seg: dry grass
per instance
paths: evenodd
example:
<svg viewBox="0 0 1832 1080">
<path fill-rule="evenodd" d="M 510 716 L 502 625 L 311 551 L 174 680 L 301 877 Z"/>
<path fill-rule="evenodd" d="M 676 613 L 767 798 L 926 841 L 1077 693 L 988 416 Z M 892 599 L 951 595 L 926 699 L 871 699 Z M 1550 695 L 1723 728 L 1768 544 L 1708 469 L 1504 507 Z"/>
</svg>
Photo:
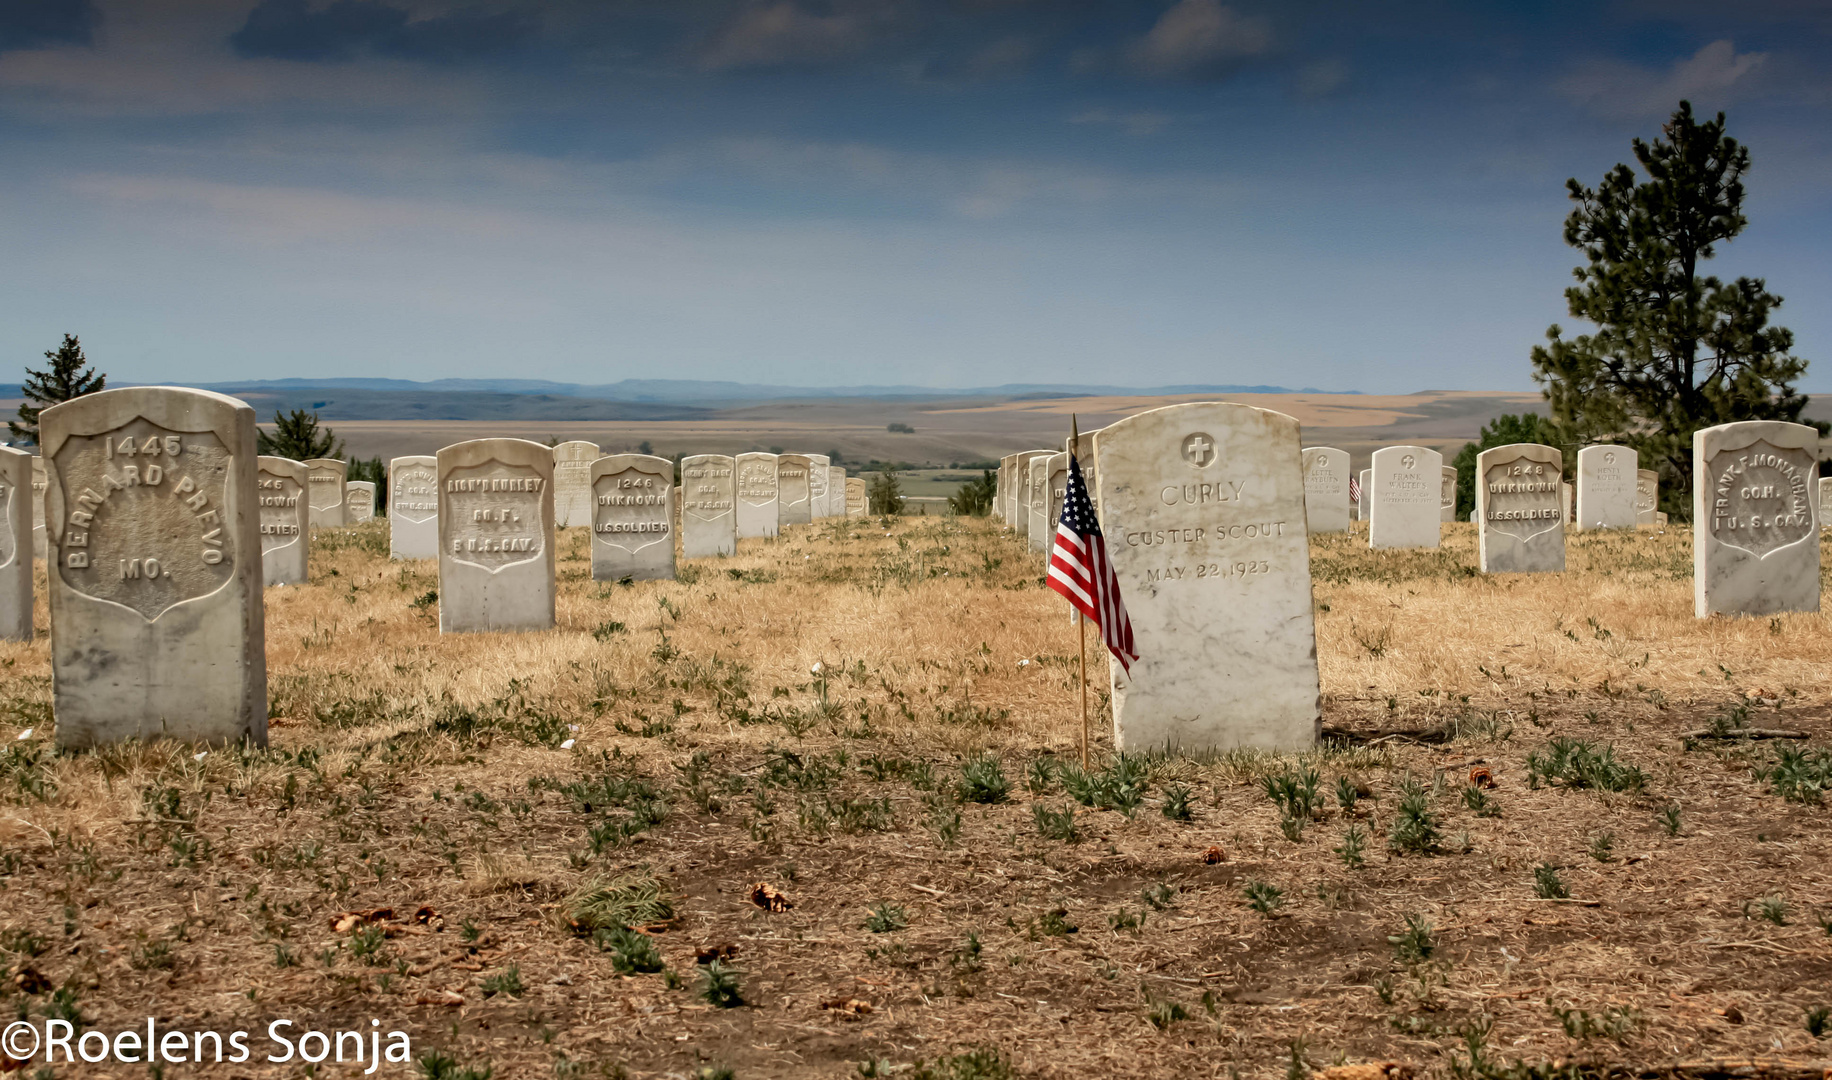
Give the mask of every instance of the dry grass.
<svg viewBox="0 0 1832 1080">
<path fill-rule="evenodd" d="M 100 1029 L 161 1024 L 255 1031 L 256 1067 L 207 1067 L 181 1075 L 301 1075 L 260 1062 L 268 1020 L 411 1031 L 417 1055 L 440 1054 L 499 1076 L 691 1076 L 712 1065 L 756 1077 L 870 1075 L 989 1047 L 932 1075 L 994 1077 L 1001 1059 L 1025 1077 L 1283 1075 L 1298 1039 L 1305 1063 L 1398 1059 L 1436 1073 L 1501 1077 L 1513 1060 L 1650 1068 L 1703 1059 L 1827 1056 L 1804 1018 L 1832 1001 L 1832 809 L 1783 799 L 1757 774 L 1776 744 L 1678 738 L 1708 725 L 1796 728 L 1826 746 L 1832 633 L 1820 616 L 1694 621 L 1685 535 L 1575 535 L 1565 576 L 1477 577 L 1469 525 L 1452 526 L 1440 553 L 1370 553 L 1356 536 L 1320 539 L 1313 556 L 1326 724 L 1367 732 L 1442 729 L 1450 742 L 1336 743 L 1299 759 L 1246 754 L 1155 761 L 1092 786 L 1075 774 L 1075 636 L 1033 558 L 984 522 L 921 521 L 823 524 L 687 566 L 686 580 L 621 586 L 591 582 L 582 530 L 563 537 L 557 632 L 439 637 L 431 563 L 388 563 L 381 524 L 341 532 L 314 552 L 311 585 L 268 592 L 273 748 L 244 754 L 155 744 L 59 758 L 50 752 L 46 646 L 0 645 L 0 963 L 17 975 L 0 993 L 21 1016 L 73 1008 Z M 1554 738 L 1588 739 L 1644 772 L 1638 791 L 1574 790 L 1528 777 Z M 1261 778 L 1319 776 L 1314 818 L 1282 822 Z M 1407 787 L 1438 835 L 1420 854 L 1388 850 Z M 1569 899 L 1536 896 L 1540 866 L 1552 866 Z M 1464 776 L 1480 764 L 1497 786 L 1466 797 Z M 1348 830 L 1364 837 L 1358 870 L 1339 853 Z M 782 912 L 752 902 L 758 883 L 788 898 Z M 340 915 L 380 908 L 394 916 L 333 928 Z M 989 752 L 1010 786 L 1002 802 L 988 785 Z M 1162 814 L 1188 788 L 1190 820 Z M 1338 779 L 1367 794 L 1340 808 Z"/>
</svg>

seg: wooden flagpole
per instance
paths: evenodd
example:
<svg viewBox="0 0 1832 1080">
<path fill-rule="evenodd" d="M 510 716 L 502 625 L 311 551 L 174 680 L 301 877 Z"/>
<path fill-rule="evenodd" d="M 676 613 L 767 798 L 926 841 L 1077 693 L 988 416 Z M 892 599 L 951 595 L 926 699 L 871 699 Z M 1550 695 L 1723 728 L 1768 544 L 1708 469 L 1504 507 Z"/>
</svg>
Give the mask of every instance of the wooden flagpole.
<svg viewBox="0 0 1832 1080">
<path fill-rule="evenodd" d="M 1086 618 L 1080 612 L 1076 612 L 1080 641 L 1080 658 L 1079 665 L 1081 704 L 1081 764 L 1084 772 L 1090 768 L 1089 744 L 1090 732 L 1086 654 Z M 1071 413 L 1071 439 L 1069 445 L 1071 456 L 1078 456 L 1078 423 L 1076 415 Z"/>
</svg>

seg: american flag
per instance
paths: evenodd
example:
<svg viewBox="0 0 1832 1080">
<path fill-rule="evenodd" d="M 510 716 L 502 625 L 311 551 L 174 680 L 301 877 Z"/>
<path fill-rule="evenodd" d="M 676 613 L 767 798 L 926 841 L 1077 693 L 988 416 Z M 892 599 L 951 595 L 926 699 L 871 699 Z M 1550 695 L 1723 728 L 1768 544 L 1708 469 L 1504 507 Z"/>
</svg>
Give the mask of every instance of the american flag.
<svg viewBox="0 0 1832 1080">
<path fill-rule="evenodd" d="M 1349 496 L 1351 503 L 1359 503 L 1361 500 L 1361 490 L 1358 477 L 1351 476 L 1349 480 L 1348 487 Z"/>
<path fill-rule="evenodd" d="M 1088 497 L 1086 486 L 1076 457 L 1071 452 L 1068 465 L 1068 477 L 1048 573 L 1048 585 L 1066 598 L 1083 616 L 1097 625 L 1108 649 L 1129 674 L 1131 662 L 1138 658 L 1131 626 L 1101 530 Z"/>
</svg>

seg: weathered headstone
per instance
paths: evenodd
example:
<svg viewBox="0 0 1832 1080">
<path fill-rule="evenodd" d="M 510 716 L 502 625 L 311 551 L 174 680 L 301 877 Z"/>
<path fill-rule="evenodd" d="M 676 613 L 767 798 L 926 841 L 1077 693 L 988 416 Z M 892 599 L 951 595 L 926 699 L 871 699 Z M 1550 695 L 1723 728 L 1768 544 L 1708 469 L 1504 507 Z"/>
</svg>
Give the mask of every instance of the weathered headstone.
<svg viewBox="0 0 1832 1080">
<path fill-rule="evenodd" d="M 606 456 L 593 463 L 591 477 L 595 519 L 592 543 L 592 579 L 614 581 L 630 578 L 638 580 L 674 579 L 675 565 L 672 463 L 668 458 L 637 453 Z"/>
<path fill-rule="evenodd" d="M 375 507 L 376 491 L 374 482 L 366 481 L 350 481 L 346 483 L 346 496 L 345 519 L 348 525 L 359 524 L 373 520 Z"/>
<path fill-rule="evenodd" d="M 1563 454 L 1555 448 L 1534 444 L 1511 444 L 1483 451 L 1477 457 L 1475 519 L 1478 523 L 1480 568 L 1487 573 L 1557 572 L 1565 569 L 1564 512 L 1558 501 Z"/>
<path fill-rule="evenodd" d="M 437 453 L 439 545 L 439 604 L 442 633 L 551 629 L 555 625 L 554 460 L 551 448 L 538 442 L 507 437 L 466 441 L 443 448 Z"/>
<path fill-rule="evenodd" d="M 1817 612 L 1820 606 L 1820 551 L 1812 489 L 1820 437 L 1813 427 L 1777 421 L 1745 421 L 1702 429 L 1694 433 L 1694 548 L 1695 614 L 1762 615 L 1785 611 Z"/>
<path fill-rule="evenodd" d="M 590 527 L 593 522 L 592 495 L 590 489 L 590 475 L 592 464 L 603 454 L 598 444 L 582 440 L 574 440 L 556 444 L 552 449 L 554 464 L 553 489 L 556 527 Z"/>
<path fill-rule="evenodd" d="M 1057 526 L 1060 520 L 1067 485 L 1069 456 L 1066 452 L 1051 455 L 1048 459 L 1046 490 L 1048 501 L 1048 511 L 1045 520 L 1045 551 L 1053 546 Z"/>
<path fill-rule="evenodd" d="M 778 533 L 778 464 L 776 455 L 759 452 L 736 454 L 737 484 L 736 526 L 738 538 L 775 537 Z"/>
<path fill-rule="evenodd" d="M 1579 530 L 1633 528 L 1636 522 L 1636 476 L 1638 469 L 1637 452 L 1631 448 L 1615 445 L 1593 445 L 1578 450 L 1576 496 L 1577 502 L 1575 524 Z"/>
<path fill-rule="evenodd" d="M 302 584 L 308 581 L 310 530 L 306 499 L 309 481 L 307 468 L 302 462 L 275 456 L 258 456 L 257 461 L 259 520 L 264 584 L 269 586 Z"/>
<path fill-rule="evenodd" d="M 1111 664 L 1116 747 L 1130 752 L 1168 746 L 1191 750 L 1249 747 L 1286 751 L 1314 746 L 1320 729 L 1320 703 L 1298 422 L 1287 415 L 1243 405 L 1216 402 L 1175 405 L 1137 413 L 1097 433 L 1103 530 L 1140 653 L 1129 674 Z"/>
<path fill-rule="evenodd" d="M 830 466 L 828 472 L 828 517 L 845 517 L 845 492 L 846 470 L 838 466 Z"/>
<path fill-rule="evenodd" d="M 312 528 L 327 528 L 342 527 L 345 523 L 347 462 L 336 459 L 311 459 L 302 463 L 307 467 L 308 483 L 307 497 L 309 516 L 308 524 Z"/>
<path fill-rule="evenodd" d="M 439 552 L 437 458 L 432 456 L 405 456 L 392 459 L 389 470 L 389 519 L 391 558 L 421 559 L 438 557 Z"/>
<path fill-rule="evenodd" d="M 1568 482 L 1561 479 L 1560 484 L 1560 498 L 1565 514 L 1566 523 L 1569 527 L 1574 519 L 1575 505 L 1575 494 L 1572 485 Z"/>
<path fill-rule="evenodd" d="M 1372 456 L 1371 479 L 1372 498 L 1369 535 L 1372 548 L 1417 547 L 1436 548 L 1440 543 L 1442 470 L 1440 452 L 1423 447 L 1403 445 L 1379 448 Z"/>
<path fill-rule="evenodd" d="M 161 387 L 132 387 L 92 393 L 45 409 L 40 418 L 47 477 L 46 504 L 53 696 L 57 744 L 68 749 L 156 738 L 267 744 L 267 694 L 254 409 L 239 400 L 203 391 Z"/>
<path fill-rule="evenodd" d="M 1656 525 L 1655 514 L 1658 508 L 1658 495 L 1659 473 L 1654 470 L 1641 469 L 1637 471 L 1636 488 L 1636 525 Z"/>
<path fill-rule="evenodd" d="M 1030 459 L 1027 465 L 1028 518 L 1026 534 L 1029 551 L 1037 552 L 1046 551 L 1050 531 L 1048 519 L 1049 512 L 1048 481 L 1050 459 L 1052 455 L 1041 454 Z"/>
<path fill-rule="evenodd" d="M 1360 498 L 1358 505 L 1359 520 L 1366 521 L 1371 521 L 1371 513 L 1373 497 L 1372 484 L 1372 468 L 1361 470 L 1359 474 Z"/>
<path fill-rule="evenodd" d="M 811 522 L 811 491 L 809 479 L 811 463 L 805 455 L 784 454 L 777 457 L 777 481 L 778 513 L 780 525 L 800 524 Z"/>
<path fill-rule="evenodd" d="M 1457 486 L 1457 472 L 1454 466 L 1441 466 L 1440 517 L 1440 522 L 1454 522 L 1456 518 Z"/>
<path fill-rule="evenodd" d="M 31 552 L 33 529 L 33 454 L 10 447 L 0 447 L 0 639 L 27 641 L 33 638 L 33 558 Z"/>
<path fill-rule="evenodd" d="M 32 483 L 31 510 L 33 517 L 32 544 L 33 558 L 41 560 L 46 558 L 45 524 L 44 515 L 44 494 L 47 486 L 45 469 L 42 457 L 34 455 L 32 463 Z"/>
<path fill-rule="evenodd" d="M 994 518 L 1001 522 L 1005 521 L 1007 515 L 1005 505 L 1008 481 L 1009 455 L 1005 455 L 1000 458 L 995 474 L 995 488 L 991 513 Z"/>
<path fill-rule="evenodd" d="M 1329 447 L 1309 447 L 1302 450 L 1302 467 L 1304 472 L 1307 533 L 1348 531 L 1350 518 L 1348 487 L 1350 472 L 1350 456 L 1346 451 Z"/>
<path fill-rule="evenodd" d="M 1832 477 L 1824 477 L 1817 480 L 1818 506 L 1818 517 L 1822 528 L 1827 527 L 1826 509 L 1829 495 L 1832 495 Z"/>
<path fill-rule="evenodd" d="M 1094 451 L 1094 437 L 1097 430 L 1080 432 L 1078 441 L 1071 447 L 1069 438 L 1064 440 L 1064 452 L 1072 450 L 1083 473 L 1084 484 L 1087 488 L 1091 504 L 1098 520 L 1099 514 L 1098 489 L 1099 463 Z"/>
<path fill-rule="evenodd" d="M 1034 502 L 1032 487 L 1033 474 L 1031 465 L 1036 459 L 1049 456 L 1051 450 L 1033 450 L 1020 453 L 1017 460 L 1017 484 L 1018 494 L 1013 525 L 1016 533 L 1028 539 L 1030 531 L 1031 509 Z"/>
<path fill-rule="evenodd" d="M 804 455 L 809 460 L 810 520 L 818 520 L 828 515 L 828 471 L 830 467 L 830 458 L 826 455 L 811 455 Z"/>
<path fill-rule="evenodd" d="M 846 506 L 846 516 L 850 518 L 865 517 L 869 508 L 867 483 L 862 477 L 847 477 L 845 486 Z"/>
<path fill-rule="evenodd" d="M 683 558 L 700 558 L 734 554 L 736 550 L 736 462 L 728 455 L 705 454 L 685 457 L 681 463 L 682 480 L 680 509 L 682 521 L 681 554 Z"/>
</svg>

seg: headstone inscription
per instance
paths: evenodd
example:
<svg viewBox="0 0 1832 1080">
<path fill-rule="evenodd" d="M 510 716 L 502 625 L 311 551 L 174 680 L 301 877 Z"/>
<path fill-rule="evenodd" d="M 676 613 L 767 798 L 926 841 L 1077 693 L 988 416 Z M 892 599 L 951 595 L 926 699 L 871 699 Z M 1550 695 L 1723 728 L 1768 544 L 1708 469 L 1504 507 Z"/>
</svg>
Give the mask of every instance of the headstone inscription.
<svg viewBox="0 0 1832 1080">
<path fill-rule="evenodd" d="M 1636 479 L 1638 468 L 1637 452 L 1631 448 L 1615 445 L 1593 445 L 1578 450 L 1575 525 L 1579 530 L 1633 528 L 1636 522 Z"/>
<path fill-rule="evenodd" d="M 1309 447 L 1302 450 L 1302 467 L 1304 472 L 1307 531 L 1311 534 L 1348 530 L 1350 518 L 1348 483 L 1350 475 L 1350 456 L 1346 451 L 1329 447 Z"/>
<path fill-rule="evenodd" d="M 827 516 L 828 504 L 828 471 L 830 467 L 830 458 L 826 455 L 811 455 L 802 455 L 809 460 L 810 520 L 816 520 Z"/>
<path fill-rule="evenodd" d="M 557 527 L 590 527 L 593 522 L 593 510 L 590 486 L 590 472 L 592 465 L 603 454 L 598 444 L 583 440 L 571 440 L 553 446 L 555 522 Z"/>
<path fill-rule="evenodd" d="M 738 538 L 775 537 L 778 532 L 778 464 L 774 453 L 749 452 L 734 456 L 737 472 L 737 493 L 736 524 Z"/>
<path fill-rule="evenodd" d="M 310 528 L 327 528 L 342 527 L 345 523 L 347 462 L 336 459 L 311 459 L 302 463 L 307 467 L 309 524 Z"/>
<path fill-rule="evenodd" d="M 258 456 L 257 461 L 258 510 L 264 584 L 268 586 L 302 584 L 308 581 L 310 533 L 307 505 L 308 471 L 304 463 L 276 456 Z"/>
<path fill-rule="evenodd" d="M 32 462 L 32 485 L 31 510 L 33 517 L 32 551 L 33 558 L 42 560 L 46 558 L 44 507 L 44 495 L 47 484 L 43 458 L 35 455 Z"/>
<path fill-rule="evenodd" d="M 1558 500 L 1563 455 L 1555 448 L 1534 444 L 1511 444 L 1482 451 L 1477 457 L 1475 518 L 1478 523 L 1479 565 L 1485 573 L 1555 572 L 1565 570 L 1564 514 Z"/>
<path fill-rule="evenodd" d="M 491 438 L 463 442 L 443 448 L 437 453 L 439 545 L 439 606 L 441 633 L 552 629 L 555 624 L 554 459 L 550 446 L 523 439 Z"/>
<path fill-rule="evenodd" d="M 616 581 L 627 577 L 638 580 L 671 579 L 675 578 L 675 552 L 673 540 L 673 463 L 665 457 L 638 454 L 607 455 L 592 464 L 590 480 L 595 516 L 592 544 L 592 579 Z"/>
<path fill-rule="evenodd" d="M 33 636 L 33 559 L 32 555 L 33 523 L 33 454 L 11 447 L 0 447 L 0 638 L 19 641 L 30 641 Z"/>
<path fill-rule="evenodd" d="M 389 521 L 391 558 L 417 559 L 437 557 L 439 553 L 437 457 L 429 456 L 398 456 L 389 463 Z"/>
<path fill-rule="evenodd" d="M 685 456 L 681 463 L 682 558 L 701 558 L 735 554 L 736 548 L 736 464 L 732 456 L 711 454 Z"/>
<path fill-rule="evenodd" d="M 1096 435 L 1103 528 L 1140 654 L 1127 675 L 1116 662 L 1110 665 L 1116 745 L 1122 750 L 1259 748 L 1286 751 L 1314 746 L 1320 726 L 1320 704 L 1298 421 L 1280 413 L 1232 403 L 1206 402 L 1167 406 L 1135 414 L 1102 429 Z"/>
<path fill-rule="evenodd" d="M 1454 466 L 1441 466 L 1440 518 L 1440 522 L 1454 522 L 1456 518 L 1457 486 L 1457 472 Z"/>
<path fill-rule="evenodd" d="M 1031 552 L 1044 552 L 1049 536 L 1049 522 L 1048 474 L 1051 455 L 1042 454 L 1029 459 L 1026 488 L 1029 493 L 1028 500 L 1027 544 Z"/>
<path fill-rule="evenodd" d="M 1695 615 L 1763 615 L 1786 611 L 1819 611 L 1820 541 L 1811 489 L 1818 456 L 1819 438 L 1816 428 L 1779 421 L 1746 421 L 1706 428 L 1694 433 L 1694 547 Z"/>
<path fill-rule="evenodd" d="M 865 517 L 868 509 L 867 483 L 862 477 L 847 477 L 845 491 L 846 501 L 846 516 L 850 518 Z"/>
<path fill-rule="evenodd" d="M 1423 447 L 1403 445 L 1379 448 L 1372 456 L 1371 483 L 1373 498 L 1369 533 L 1372 548 L 1415 547 L 1436 548 L 1440 541 L 1442 469 L 1440 452 Z"/>
<path fill-rule="evenodd" d="M 811 491 L 809 478 L 811 463 L 805 455 L 784 454 L 777 457 L 777 491 L 779 524 L 783 525 L 807 523 L 811 521 Z"/>
<path fill-rule="evenodd" d="M 1658 507 L 1658 487 L 1659 473 L 1654 470 L 1640 469 L 1636 473 L 1635 520 L 1637 526 L 1657 524 L 1654 517 Z"/>
<path fill-rule="evenodd" d="M 267 744 L 267 698 L 254 409 L 239 400 L 204 391 L 163 387 L 131 387 L 93 393 L 45 409 L 39 418 L 47 470 L 46 509 L 54 716 L 59 747 L 84 748 L 138 738 Z"/>
<path fill-rule="evenodd" d="M 376 493 L 375 483 L 368 481 L 348 481 L 346 485 L 346 499 L 345 516 L 346 524 L 351 525 L 363 523 L 373 520 L 374 516 Z"/>
</svg>

